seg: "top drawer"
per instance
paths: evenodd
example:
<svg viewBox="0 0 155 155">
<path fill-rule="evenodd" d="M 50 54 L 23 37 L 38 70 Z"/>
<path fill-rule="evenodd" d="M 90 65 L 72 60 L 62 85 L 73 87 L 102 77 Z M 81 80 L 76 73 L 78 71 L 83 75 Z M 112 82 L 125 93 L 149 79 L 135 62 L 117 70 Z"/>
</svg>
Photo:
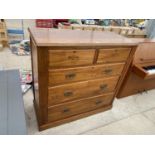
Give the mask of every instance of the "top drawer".
<svg viewBox="0 0 155 155">
<path fill-rule="evenodd" d="M 68 67 L 73 66 L 88 65 L 93 64 L 94 57 L 95 51 L 94 49 L 83 49 L 81 50 L 49 50 L 49 66 L 53 68 Z"/>
<path fill-rule="evenodd" d="M 97 58 L 97 63 L 109 63 L 118 62 L 122 62 L 126 61 L 126 60 L 128 57 L 131 50 L 131 48 L 113 48 L 109 49 L 100 49 L 99 51 L 98 60 Z"/>
</svg>

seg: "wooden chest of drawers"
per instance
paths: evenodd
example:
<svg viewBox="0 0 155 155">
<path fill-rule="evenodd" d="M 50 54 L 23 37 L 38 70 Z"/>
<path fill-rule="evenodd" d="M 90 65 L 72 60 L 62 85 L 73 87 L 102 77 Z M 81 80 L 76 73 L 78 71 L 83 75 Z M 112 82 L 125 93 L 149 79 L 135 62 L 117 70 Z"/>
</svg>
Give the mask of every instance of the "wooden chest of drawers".
<svg viewBox="0 0 155 155">
<path fill-rule="evenodd" d="M 39 130 L 41 130 L 68 122 L 100 112 L 110 109 L 112 107 L 112 103 L 116 95 L 127 70 L 132 60 L 134 52 L 138 44 L 131 40 L 110 32 L 96 32 L 76 30 L 65 30 L 43 29 L 29 29 L 31 42 L 32 56 L 32 62 L 34 99 L 34 103 L 37 115 L 39 127 Z"/>
</svg>

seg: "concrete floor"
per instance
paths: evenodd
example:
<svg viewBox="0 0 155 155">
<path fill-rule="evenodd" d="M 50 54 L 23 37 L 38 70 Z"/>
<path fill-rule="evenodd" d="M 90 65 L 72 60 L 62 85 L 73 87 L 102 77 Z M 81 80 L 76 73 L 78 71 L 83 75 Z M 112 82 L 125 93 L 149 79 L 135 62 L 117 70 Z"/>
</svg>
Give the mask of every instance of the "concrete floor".
<svg viewBox="0 0 155 155">
<path fill-rule="evenodd" d="M 56 127 L 39 132 L 37 126 L 36 118 L 33 106 L 33 99 L 32 90 L 30 90 L 23 96 L 24 100 L 25 110 L 28 117 L 28 121 L 27 126 L 28 130 L 28 134 L 50 134 L 54 135 L 63 134 L 101 134 L 155 134 L 155 89 L 147 92 L 148 93 L 139 94 L 128 97 L 121 99 L 115 99 L 112 109 L 108 111 L 104 112 L 85 118 L 69 123 Z M 0 68 L 2 67 L 5 69 L 12 69 L 16 68 L 20 69 L 31 69 L 31 61 L 30 56 L 17 56 L 11 53 L 9 49 L 7 48 L 0 52 Z"/>
</svg>

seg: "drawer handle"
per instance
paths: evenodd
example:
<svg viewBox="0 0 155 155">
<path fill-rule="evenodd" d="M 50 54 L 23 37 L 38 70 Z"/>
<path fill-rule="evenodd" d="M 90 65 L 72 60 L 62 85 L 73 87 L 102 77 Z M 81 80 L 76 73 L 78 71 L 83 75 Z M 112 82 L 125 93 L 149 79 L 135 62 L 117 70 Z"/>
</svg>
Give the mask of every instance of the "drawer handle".
<svg viewBox="0 0 155 155">
<path fill-rule="evenodd" d="M 100 84 L 100 88 L 102 91 L 106 90 L 106 89 L 108 85 L 106 84 L 102 84 L 101 86 Z"/>
<path fill-rule="evenodd" d="M 105 74 L 109 74 L 112 73 L 112 69 L 105 69 L 104 72 Z"/>
<path fill-rule="evenodd" d="M 66 79 L 72 79 L 77 75 L 74 73 L 70 73 L 65 75 Z"/>
<path fill-rule="evenodd" d="M 98 105 L 102 103 L 104 101 L 100 100 L 98 100 L 94 103 L 96 103 L 96 105 Z"/>
<path fill-rule="evenodd" d="M 72 56 L 68 56 L 68 59 L 71 60 L 78 60 L 79 58 L 79 56 L 73 55 Z"/>
<path fill-rule="evenodd" d="M 63 110 L 63 113 L 66 113 L 70 111 L 71 110 L 67 108 Z"/>
<path fill-rule="evenodd" d="M 73 92 L 71 91 L 65 91 L 64 94 L 65 97 L 68 97 L 73 95 Z"/>
</svg>

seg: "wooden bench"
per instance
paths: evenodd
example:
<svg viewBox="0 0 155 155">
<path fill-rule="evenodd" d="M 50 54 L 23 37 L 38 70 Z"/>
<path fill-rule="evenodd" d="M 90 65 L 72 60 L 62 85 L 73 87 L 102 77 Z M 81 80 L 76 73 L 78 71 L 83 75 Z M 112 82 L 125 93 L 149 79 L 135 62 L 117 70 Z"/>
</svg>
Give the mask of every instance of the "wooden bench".
<svg viewBox="0 0 155 155">
<path fill-rule="evenodd" d="M 0 71 L 0 135 L 23 135 L 27 134 L 26 125 L 25 113 L 24 108 L 23 100 L 20 83 L 19 72 L 18 70 L 9 70 L 5 71 Z"/>
</svg>

